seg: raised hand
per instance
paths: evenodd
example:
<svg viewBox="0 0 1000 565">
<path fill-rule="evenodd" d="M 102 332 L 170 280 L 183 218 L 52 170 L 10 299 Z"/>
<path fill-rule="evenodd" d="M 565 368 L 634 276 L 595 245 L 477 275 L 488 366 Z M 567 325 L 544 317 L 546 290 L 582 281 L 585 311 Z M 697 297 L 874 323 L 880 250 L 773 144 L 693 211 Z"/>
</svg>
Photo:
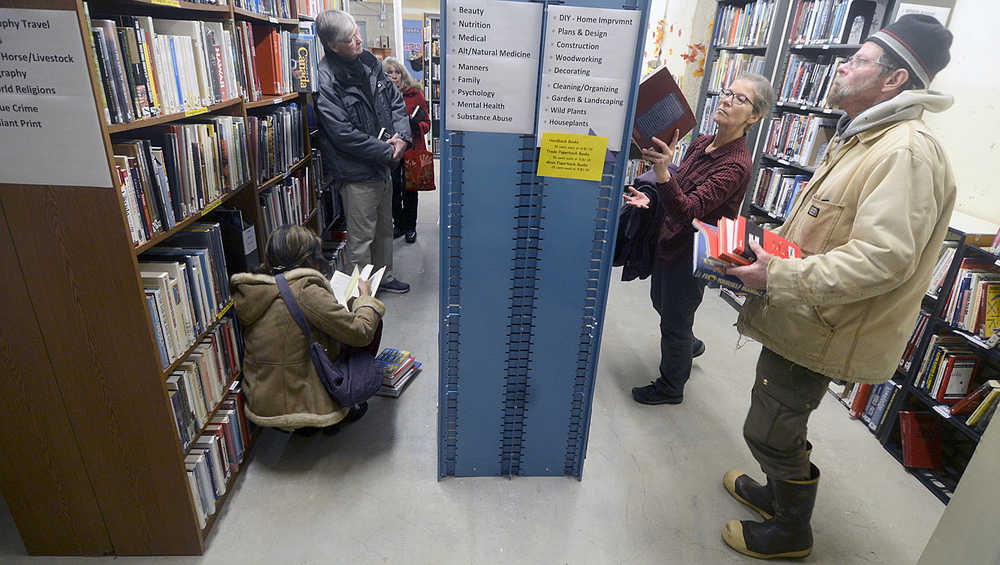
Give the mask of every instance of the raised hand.
<svg viewBox="0 0 1000 565">
<path fill-rule="evenodd" d="M 655 136 L 652 140 L 658 149 L 642 149 L 643 158 L 652 164 L 658 181 L 660 183 L 668 182 L 671 178 L 668 167 L 673 160 L 679 138 L 679 131 L 675 130 L 672 142 L 669 145 Z"/>
<path fill-rule="evenodd" d="M 625 186 L 624 202 L 627 204 L 639 208 L 648 209 L 651 201 L 647 195 L 631 186 Z"/>
</svg>

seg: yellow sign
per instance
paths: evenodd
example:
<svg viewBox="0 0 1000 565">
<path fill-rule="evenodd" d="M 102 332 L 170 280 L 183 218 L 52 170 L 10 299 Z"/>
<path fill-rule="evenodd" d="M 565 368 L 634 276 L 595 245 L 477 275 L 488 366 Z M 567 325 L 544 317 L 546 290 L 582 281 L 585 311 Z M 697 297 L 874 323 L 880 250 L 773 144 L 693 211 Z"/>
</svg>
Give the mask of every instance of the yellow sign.
<svg viewBox="0 0 1000 565">
<path fill-rule="evenodd" d="M 542 134 L 542 139 L 537 174 L 539 176 L 597 181 L 601 180 L 607 150 L 608 138 L 604 137 L 567 133 L 551 133 L 547 132 Z"/>
<path fill-rule="evenodd" d="M 207 107 L 200 107 L 202 108 L 197 108 L 185 111 L 185 116 L 188 117 L 201 114 L 207 113 L 208 111 Z"/>
<path fill-rule="evenodd" d="M 180 5 L 178 0 L 152 0 L 152 3 L 162 5 L 168 6 L 179 7 Z"/>
</svg>

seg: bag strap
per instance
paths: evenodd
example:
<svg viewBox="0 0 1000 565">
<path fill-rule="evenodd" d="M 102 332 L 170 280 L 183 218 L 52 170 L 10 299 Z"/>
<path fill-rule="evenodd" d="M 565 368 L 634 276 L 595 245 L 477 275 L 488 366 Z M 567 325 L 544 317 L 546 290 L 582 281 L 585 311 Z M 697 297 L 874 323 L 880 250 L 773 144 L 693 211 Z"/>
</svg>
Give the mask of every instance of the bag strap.
<svg viewBox="0 0 1000 565">
<path fill-rule="evenodd" d="M 293 295 L 289 285 L 283 274 L 278 273 L 275 277 L 280 294 L 293 319 L 295 320 L 305 335 L 307 341 L 312 342 L 311 332 L 305 316 Z"/>
</svg>

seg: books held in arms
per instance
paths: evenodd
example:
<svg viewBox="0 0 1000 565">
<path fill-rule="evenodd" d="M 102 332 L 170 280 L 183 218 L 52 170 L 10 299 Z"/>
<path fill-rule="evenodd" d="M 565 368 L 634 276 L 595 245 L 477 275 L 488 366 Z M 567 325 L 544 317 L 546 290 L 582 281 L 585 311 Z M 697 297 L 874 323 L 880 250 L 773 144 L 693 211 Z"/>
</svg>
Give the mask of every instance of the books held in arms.
<svg viewBox="0 0 1000 565">
<path fill-rule="evenodd" d="M 725 287 L 737 292 L 763 296 L 764 291 L 747 287 L 737 277 L 723 273 L 726 267 L 748 265 L 757 260 L 750 247 L 750 242 L 755 242 L 771 254 L 781 258 L 802 258 L 801 251 L 797 245 L 758 225 L 741 216 L 737 219 L 721 218 L 716 226 L 696 219 L 691 222 L 696 229 L 695 234 L 693 260 L 693 272 L 695 276 L 707 281 L 710 287 Z"/>
<path fill-rule="evenodd" d="M 416 361 L 409 351 L 390 348 L 385 348 L 380 352 L 375 361 L 377 366 L 382 370 L 383 382 L 376 394 L 382 396 L 399 397 L 404 387 L 421 368 L 421 363 Z"/>
<path fill-rule="evenodd" d="M 655 137 L 668 144 L 672 142 L 675 131 L 679 133 L 678 137 L 682 139 L 694 126 L 696 121 L 693 113 L 676 82 L 665 65 L 641 81 L 639 85 L 631 140 L 630 159 L 640 159 L 642 148 L 655 148 L 651 138 Z"/>
<path fill-rule="evenodd" d="M 345 306 L 350 298 L 361 296 L 358 286 L 359 281 L 364 280 L 369 282 L 371 287 L 371 296 L 375 296 L 385 271 L 384 266 L 373 273 L 374 267 L 369 264 L 360 269 L 355 265 L 351 276 L 339 271 L 335 271 L 330 281 L 331 288 L 338 302 Z"/>
</svg>

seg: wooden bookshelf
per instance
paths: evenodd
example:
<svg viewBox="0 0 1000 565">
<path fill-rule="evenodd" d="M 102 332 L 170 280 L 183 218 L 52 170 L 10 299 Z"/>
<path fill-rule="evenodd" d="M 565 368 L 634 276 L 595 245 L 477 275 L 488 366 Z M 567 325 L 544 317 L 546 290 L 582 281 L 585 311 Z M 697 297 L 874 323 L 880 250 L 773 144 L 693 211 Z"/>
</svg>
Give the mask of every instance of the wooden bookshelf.
<svg viewBox="0 0 1000 565">
<path fill-rule="evenodd" d="M 225 504 L 252 456 L 252 446 L 260 430 L 251 435 L 240 470 L 230 476 L 226 495 L 216 500 L 217 511 L 200 528 L 165 382 L 172 369 L 189 356 L 192 348 L 163 369 L 138 267 L 139 255 L 192 224 L 208 217 L 221 204 L 238 208 L 260 237 L 263 229 L 252 150 L 247 151 L 251 181 L 232 190 L 139 247 L 133 244 L 113 160 L 112 144 L 126 136 L 144 137 L 144 130 L 210 114 L 247 118 L 247 111 L 298 100 L 305 157 L 294 164 L 296 170 L 312 161 L 304 97 L 295 93 L 247 104 L 241 96 L 200 109 L 109 125 L 104 122 L 102 86 L 90 55 L 90 32 L 82 4 L 76 0 L 0 0 L 3 8 L 55 10 L 63 23 L 69 13 L 75 29 L 59 38 L 84 53 L 73 64 L 85 67 L 89 104 L 73 118 L 91 122 L 102 158 L 87 165 L 92 178 L 107 174 L 107 185 L 0 184 L 0 280 L 3 284 L 2 309 L 6 322 L 0 330 L 0 408 L 11 424 L 0 429 L 0 447 L 5 464 L 0 465 L 0 486 L 28 553 L 35 555 L 201 555 L 205 551 L 208 535 L 225 511 Z M 88 0 L 90 15 L 96 19 L 119 13 L 164 18 L 232 22 L 239 17 L 263 25 L 292 26 L 299 20 L 276 20 L 240 12 L 229 5 L 220 6 L 168 0 Z M 232 308 L 232 302 L 197 339 L 204 338 Z M 0 154 L 0 166 L 8 170 L 19 167 Z"/>
</svg>

